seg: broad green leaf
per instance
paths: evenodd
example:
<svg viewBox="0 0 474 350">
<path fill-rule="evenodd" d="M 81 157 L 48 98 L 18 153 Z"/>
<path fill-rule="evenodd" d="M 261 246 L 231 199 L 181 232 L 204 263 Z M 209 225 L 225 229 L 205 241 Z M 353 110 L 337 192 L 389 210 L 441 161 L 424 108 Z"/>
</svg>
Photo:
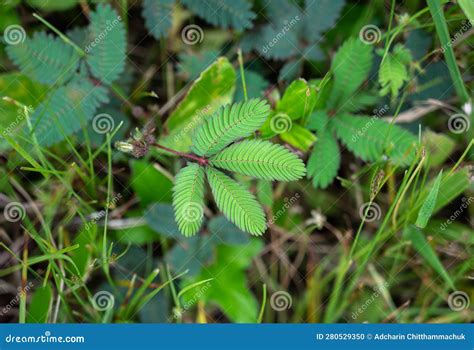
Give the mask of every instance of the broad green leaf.
<svg viewBox="0 0 474 350">
<path fill-rule="evenodd" d="M 186 236 L 191 236 L 197 233 L 201 227 L 204 216 L 204 179 L 205 175 L 204 168 L 194 162 L 181 169 L 175 177 L 175 183 L 173 189 L 173 206 L 174 208 L 176 221 L 181 232 Z"/>
<path fill-rule="evenodd" d="M 214 63 L 219 56 L 219 51 L 215 50 L 209 50 L 196 53 L 192 52 L 185 52 L 178 55 L 179 59 L 178 68 L 179 75 L 184 77 L 187 81 L 194 80 L 205 70 L 213 63 Z"/>
<path fill-rule="evenodd" d="M 165 128 L 168 134 L 161 138 L 159 143 L 172 149 L 189 153 L 191 144 L 191 136 L 199 125 L 210 115 L 223 105 L 231 103 L 235 88 L 236 74 L 234 69 L 227 58 L 221 57 L 204 71 L 200 76 L 193 84 L 185 97 L 166 121 Z"/>
<path fill-rule="evenodd" d="M 257 197 L 260 203 L 267 207 L 271 208 L 273 205 L 273 192 L 272 183 L 271 181 L 259 179 L 257 182 L 257 186 L 256 190 L 257 194 Z"/>
<path fill-rule="evenodd" d="M 211 167 L 207 167 L 207 177 L 217 206 L 224 214 L 227 218 L 241 229 L 254 235 L 261 235 L 266 229 L 265 215 L 261 207 L 256 200 L 254 196 L 238 183 L 223 173 Z"/>
<path fill-rule="evenodd" d="M 30 303 L 27 307 L 27 312 L 26 323 L 45 323 L 48 321 L 48 317 L 51 310 L 52 302 L 52 290 L 49 284 L 44 285 L 46 286 L 41 286 L 35 289 Z"/>
<path fill-rule="evenodd" d="M 426 239 L 423 233 L 420 229 L 413 225 L 408 225 L 404 232 L 404 236 L 411 241 L 414 248 L 425 260 L 442 278 L 449 286 L 450 288 L 455 289 L 454 283 L 450 276 L 440 261 L 435 251 L 430 244 Z"/>
<path fill-rule="evenodd" d="M 430 167 L 434 167 L 442 165 L 451 155 L 455 149 L 456 145 L 456 142 L 448 136 L 444 134 L 440 133 L 436 133 L 432 131 L 428 130 L 423 133 L 422 139 L 425 147 L 426 147 L 428 160 L 427 161 Z"/>
<path fill-rule="evenodd" d="M 229 245 L 242 245 L 248 243 L 250 240 L 249 234 L 241 230 L 227 219 L 225 216 L 217 216 L 210 221 L 208 227 L 210 233 L 216 245 L 224 244 Z"/>
<path fill-rule="evenodd" d="M 441 181 L 443 173 L 441 169 L 428 195 L 424 201 L 423 204 L 418 213 L 418 217 L 416 221 L 415 225 L 420 228 L 425 228 L 432 214 L 436 204 L 437 199 Z"/>
<path fill-rule="evenodd" d="M 467 17 L 471 22 L 472 23 L 474 23 L 474 2 L 471 0 L 458 0 L 458 2 L 460 6 L 466 15 Z"/>
<path fill-rule="evenodd" d="M 80 0 L 63 0 L 59 1 L 55 0 L 27 0 L 27 3 L 31 5 L 33 8 L 48 11 L 63 11 L 71 8 L 78 5 L 79 1 Z"/>
<path fill-rule="evenodd" d="M 152 243 L 160 240 L 159 238 L 153 230 L 149 226 L 145 225 L 134 224 L 133 226 L 119 229 L 117 230 L 113 230 L 113 234 L 117 241 L 123 244 L 127 244 L 142 245 Z M 133 216 L 130 218 L 134 218 Z"/>
<path fill-rule="evenodd" d="M 94 12 L 90 14 L 89 34 L 88 38 L 90 42 L 85 49 L 87 54 L 86 59 L 94 76 L 106 84 L 110 84 L 119 78 L 125 67 L 126 53 L 126 29 L 121 17 L 118 14 L 109 4 L 99 4 Z"/>
<path fill-rule="evenodd" d="M 166 261 L 175 272 L 180 273 L 189 270 L 186 276 L 191 277 L 195 276 L 200 273 L 202 268 L 205 267 L 213 262 L 215 258 L 214 245 L 215 247 L 215 241 L 212 237 L 200 235 L 198 235 L 178 241 L 165 256 Z"/>
<path fill-rule="evenodd" d="M 288 115 L 292 120 L 296 120 L 308 116 L 313 110 L 316 103 L 316 88 L 303 79 L 298 79 L 291 83 L 289 87 L 286 90 L 281 100 L 277 104 L 276 109 L 278 112 L 282 112 Z"/>
<path fill-rule="evenodd" d="M 133 160 L 131 164 L 132 175 L 130 184 L 134 192 L 140 200 L 140 204 L 144 207 L 156 202 L 171 203 L 172 199 L 172 192 L 173 182 L 169 174 L 166 174 L 164 169 L 159 169 L 146 161 L 138 160 Z M 149 190 L 151 189 L 160 189 L 158 190 Z"/>
<path fill-rule="evenodd" d="M 315 135 L 307 129 L 297 124 L 293 124 L 290 131 L 280 134 L 280 138 L 287 143 L 292 146 L 304 152 L 307 152 L 317 139 Z"/>
<path fill-rule="evenodd" d="M 158 234 L 168 238 L 180 239 L 182 236 L 175 220 L 175 216 L 173 208 L 171 205 L 159 203 L 154 203 L 148 207 L 145 211 L 144 217 L 148 225 Z"/>
<path fill-rule="evenodd" d="M 199 281 L 214 278 L 210 282 L 210 286 L 202 296 L 204 300 L 210 303 L 216 303 L 230 320 L 237 323 L 252 323 L 256 321 L 259 307 L 256 298 L 252 293 L 246 277 L 246 271 L 252 262 L 252 260 L 263 248 L 262 242 L 256 239 L 252 239 L 248 244 L 243 245 L 231 246 L 221 245 L 217 247 L 217 255 L 215 263 L 207 267 L 201 273 L 194 281 Z"/>
<path fill-rule="evenodd" d="M 79 271 L 80 275 L 75 278 L 83 279 L 89 270 L 89 266 L 91 262 L 93 253 L 92 248 L 96 239 L 98 230 L 98 226 L 94 222 L 90 221 L 85 223 L 81 230 L 74 240 L 74 244 L 79 244 L 78 248 L 71 252 L 70 256 Z"/>
</svg>

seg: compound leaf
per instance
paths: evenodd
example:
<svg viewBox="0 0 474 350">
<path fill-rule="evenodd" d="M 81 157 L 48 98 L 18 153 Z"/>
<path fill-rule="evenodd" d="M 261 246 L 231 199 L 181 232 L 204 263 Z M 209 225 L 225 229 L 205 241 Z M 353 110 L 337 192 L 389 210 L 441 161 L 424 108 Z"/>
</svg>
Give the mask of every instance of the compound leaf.
<svg viewBox="0 0 474 350">
<path fill-rule="evenodd" d="M 257 99 L 253 99 L 246 102 L 242 102 L 220 108 L 212 117 L 207 119 L 197 130 L 192 139 L 193 143 L 192 149 L 194 153 L 203 156 L 210 156 L 216 153 L 232 142 L 239 138 L 248 136 L 262 125 L 265 121 L 270 111 L 268 103 L 264 100 Z"/>
<path fill-rule="evenodd" d="M 204 194 L 204 169 L 197 164 L 192 163 L 181 169 L 175 178 L 175 184 L 173 188 L 173 204 L 177 225 L 184 236 L 192 236 L 198 232 L 203 220 Z"/>
<path fill-rule="evenodd" d="M 233 223 L 242 230 L 250 233 L 254 235 L 260 235 L 265 231 L 266 227 L 265 216 L 262 208 L 258 203 L 253 195 L 245 189 L 238 183 L 220 171 L 208 166 L 207 171 L 207 177 L 217 206 L 227 217 Z"/>
<path fill-rule="evenodd" d="M 172 25 L 172 12 L 174 0 L 144 0 L 143 5 L 142 15 L 145 21 L 145 25 L 149 32 L 157 39 L 159 39 L 167 36 L 167 34 Z"/>
<path fill-rule="evenodd" d="M 319 187 L 323 189 L 332 183 L 338 172 L 341 160 L 339 147 L 337 141 L 331 131 L 324 129 L 318 132 L 318 139 L 315 144 L 307 164 L 308 177 L 313 179 L 313 185 L 316 189 Z"/>
<path fill-rule="evenodd" d="M 268 180 L 291 181 L 300 179 L 305 173 L 305 167 L 303 161 L 293 153 L 283 146 L 266 141 L 256 140 L 246 140 L 239 143 L 233 144 L 217 154 L 210 159 L 210 164 L 217 167 L 246 175 Z"/>
</svg>

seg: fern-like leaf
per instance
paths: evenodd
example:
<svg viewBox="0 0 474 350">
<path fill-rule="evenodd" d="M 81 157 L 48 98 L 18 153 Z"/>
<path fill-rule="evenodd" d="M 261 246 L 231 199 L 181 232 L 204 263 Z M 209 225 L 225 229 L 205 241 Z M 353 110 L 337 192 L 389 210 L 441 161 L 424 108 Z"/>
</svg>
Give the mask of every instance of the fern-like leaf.
<svg viewBox="0 0 474 350">
<path fill-rule="evenodd" d="M 239 143 L 233 144 L 217 154 L 210 159 L 210 164 L 216 167 L 251 176 L 267 180 L 292 181 L 300 179 L 305 173 L 305 167 L 303 161 L 293 153 L 283 146 L 266 141 L 256 140 L 246 140 Z"/>
<path fill-rule="evenodd" d="M 108 102 L 107 91 L 104 87 L 96 86 L 89 81 L 83 78 L 76 78 L 66 85 L 54 90 L 35 110 L 31 117 L 33 130 L 40 144 L 47 146 L 52 145 L 62 140 L 67 136 L 72 134 L 77 131 L 83 126 L 94 116 L 99 106 L 103 103 Z"/>
<path fill-rule="evenodd" d="M 182 234 L 189 237 L 197 233 L 198 232 L 203 220 L 204 196 L 204 169 L 197 164 L 190 164 L 181 169 L 175 178 L 175 184 L 173 188 L 173 204 L 175 215 L 175 219 Z"/>
<path fill-rule="evenodd" d="M 266 227 L 265 216 L 262 208 L 258 203 L 253 195 L 232 179 L 223 173 L 211 167 L 207 167 L 207 177 L 216 203 L 218 207 L 236 226 L 245 231 L 255 235 L 260 235 L 265 231 Z"/>
<path fill-rule="evenodd" d="M 345 0 L 305 0 L 305 10 L 304 25 L 305 23 L 304 31 L 305 39 L 311 42 L 315 42 L 321 37 L 321 33 L 333 27 L 345 3 Z"/>
<path fill-rule="evenodd" d="M 125 60 L 126 38 L 125 27 L 120 17 L 114 9 L 109 5 L 105 5 L 99 4 L 94 12 L 90 14 L 89 37 L 90 43 L 86 46 L 87 60 L 93 75 L 104 83 L 109 84 L 116 80 L 124 70 Z"/>
<path fill-rule="evenodd" d="M 392 54 L 388 54 L 385 59 L 381 65 L 379 72 L 379 82 L 382 88 L 380 92 L 381 96 L 384 96 L 391 93 L 392 97 L 396 96 L 398 93 L 398 91 L 409 78 L 407 69 L 402 61 Z"/>
<path fill-rule="evenodd" d="M 144 0 L 143 4 L 143 8 L 142 15 L 145 20 L 145 25 L 149 32 L 157 39 L 166 37 L 168 32 L 172 25 L 172 12 L 174 0 Z"/>
<path fill-rule="evenodd" d="M 365 44 L 360 40 L 352 38 L 346 41 L 340 48 L 333 59 L 331 67 L 334 75 L 334 83 L 332 92 L 329 103 L 332 107 L 339 107 L 354 93 L 367 77 L 372 66 L 373 56 L 371 46 Z"/>
<path fill-rule="evenodd" d="M 254 99 L 248 101 L 222 107 L 211 117 L 206 120 L 198 129 L 192 138 L 193 144 L 192 149 L 194 153 L 203 156 L 210 156 L 221 150 L 229 144 L 239 138 L 248 136 L 257 129 L 262 126 L 269 114 L 270 108 L 266 101 L 258 99 Z"/>
<path fill-rule="evenodd" d="M 255 13 L 251 11 L 251 4 L 246 0 L 208 0 L 204 1 L 188 0 L 181 0 L 181 3 L 194 13 L 208 22 L 214 25 L 224 28 L 232 28 L 238 31 L 252 27 L 252 20 L 256 17 Z"/>
<path fill-rule="evenodd" d="M 33 80 L 50 85 L 56 84 L 61 85 L 71 79 L 78 67 L 80 57 L 72 47 L 64 43 L 60 38 L 56 38 L 43 32 L 37 32 L 30 38 L 26 38 L 24 42 L 16 45 L 7 45 L 6 51 L 11 60 L 17 65 L 24 74 Z"/>
<path fill-rule="evenodd" d="M 315 144 L 307 164 L 308 177 L 312 178 L 313 186 L 316 188 L 325 188 L 332 183 L 338 172 L 341 160 L 339 147 L 337 141 L 330 130 L 324 129 L 318 132 L 318 139 Z"/>
<path fill-rule="evenodd" d="M 381 160 L 383 155 L 387 154 L 395 164 L 403 165 L 407 165 L 412 161 L 414 154 L 415 146 L 417 139 L 414 135 L 396 125 L 392 125 L 374 117 L 358 117 L 350 115 L 339 115 L 331 121 L 337 135 L 341 140 L 352 152 L 365 161 L 376 161 Z"/>
</svg>

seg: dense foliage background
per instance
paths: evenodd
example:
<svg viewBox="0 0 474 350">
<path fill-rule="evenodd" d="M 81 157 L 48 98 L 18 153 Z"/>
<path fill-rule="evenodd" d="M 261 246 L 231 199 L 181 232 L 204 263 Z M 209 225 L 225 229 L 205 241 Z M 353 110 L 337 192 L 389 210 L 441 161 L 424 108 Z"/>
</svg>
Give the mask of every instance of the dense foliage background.
<svg viewBox="0 0 474 350">
<path fill-rule="evenodd" d="M 474 214 L 472 99 L 473 81 L 474 7 L 472 1 L 318 0 L 101 0 L 1 0 L 0 23 L 0 209 L 0 318 L 2 322 L 350 322 L 472 322 Z M 182 207 L 194 182 L 192 176 L 203 186 L 193 197 L 198 207 Z M 275 167 L 260 168 L 251 164 L 257 160 Z M 251 140 L 238 143 L 222 149 L 242 137 Z M 245 119 L 248 126 L 231 129 Z M 201 126 L 215 118 L 206 131 Z M 209 184 L 204 183 L 204 167 Z"/>
</svg>

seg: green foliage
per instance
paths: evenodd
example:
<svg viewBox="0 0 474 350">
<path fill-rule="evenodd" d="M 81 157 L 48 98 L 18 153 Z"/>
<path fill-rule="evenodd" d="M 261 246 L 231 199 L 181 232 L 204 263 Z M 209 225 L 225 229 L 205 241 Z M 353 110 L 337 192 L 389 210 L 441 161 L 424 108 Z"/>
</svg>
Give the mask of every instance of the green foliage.
<svg viewBox="0 0 474 350">
<path fill-rule="evenodd" d="M 172 12 L 173 8 L 174 0 L 144 0 L 143 5 L 142 15 L 145 20 L 145 25 L 150 33 L 157 39 L 159 39 L 167 36 L 168 32 L 172 25 Z"/>
<path fill-rule="evenodd" d="M 189 0 L 181 0 L 181 3 L 209 23 L 225 28 L 232 28 L 238 31 L 252 27 L 252 21 L 255 17 L 255 13 L 252 12 L 250 3 L 245 0 L 207 0 L 204 2 Z"/>
<path fill-rule="evenodd" d="M 417 140 L 415 136 L 396 125 L 392 125 L 374 117 L 373 118 L 349 115 L 341 115 L 331 121 L 337 136 L 352 152 L 365 161 L 382 161 L 382 156 L 387 155 L 392 162 L 401 165 L 406 165 L 410 164 L 414 156 L 415 147 Z"/>
<path fill-rule="evenodd" d="M 234 180 L 223 173 L 210 167 L 206 170 L 209 183 L 218 208 L 234 223 L 241 229 L 255 235 L 261 235 L 266 229 L 265 215 L 261 207 L 256 200 L 254 196 Z"/>
<path fill-rule="evenodd" d="M 334 77 L 334 82 L 331 96 L 329 102 L 331 106 L 343 106 L 347 101 L 352 96 L 367 77 L 372 66 L 373 56 L 371 46 L 364 43 L 360 39 L 350 38 L 338 50 L 332 62 L 331 67 Z"/>
<path fill-rule="evenodd" d="M 232 145 L 227 148 L 210 159 L 210 164 L 216 167 L 242 174 L 268 180 L 291 181 L 300 179 L 305 173 L 305 167 L 303 162 L 294 154 L 284 147 L 267 141 L 255 140 L 247 140 Z"/>
<path fill-rule="evenodd" d="M 47 323 L 47 320 L 50 308 L 52 307 L 53 295 L 52 289 L 49 283 L 36 289 L 33 294 L 29 307 L 26 322 L 29 323 Z M 29 288 L 27 286 L 27 292 Z"/>
<path fill-rule="evenodd" d="M 459 5 L 462 9 L 466 15 L 468 19 L 472 22 L 474 22 L 474 3 L 470 0 L 458 0 Z"/>
<path fill-rule="evenodd" d="M 94 85 L 88 80 L 81 78 L 77 78 L 66 85 L 53 90 L 47 97 L 35 110 L 31 117 L 34 132 L 40 144 L 47 146 L 52 145 L 62 140 L 67 136 L 77 131 L 91 119 L 95 114 L 99 106 L 103 103 L 108 102 L 107 91 L 104 87 Z"/>
<path fill-rule="evenodd" d="M 242 137 L 247 137 L 261 126 L 265 121 L 269 113 L 270 108 L 266 101 L 258 99 L 254 99 L 247 102 L 242 102 L 222 107 L 210 118 L 206 119 L 193 136 L 193 145 L 192 149 L 194 153 L 203 156 L 210 156 L 221 150 L 236 139 Z"/>
<path fill-rule="evenodd" d="M 160 138 L 160 143 L 170 148 L 184 152 L 189 151 L 192 143 L 191 136 L 204 119 L 216 111 L 223 105 L 231 103 L 235 88 L 236 74 L 234 69 L 227 58 L 220 57 L 202 73 L 190 88 L 185 97 L 167 119 L 164 126 L 168 133 Z"/>
<path fill-rule="evenodd" d="M 318 133 L 319 137 L 308 160 L 307 167 L 308 177 L 312 178 L 313 186 L 316 187 L 325 188 L 332 183 L 338 172 L 341 160 L 340 151 L 336 140 L 331 131 L 324 129 Z"/>
<path fill-rule="evenodd" d="M 305 79 L 297 79 L 290 84 L 286 90 L 281 100 L 277 104 L 276 110 L 279 112 L 284 112 L 294 121 L 307 116 L 313 110 L 316 103 L 316 94 L 315 87 L 310 85 Z"/>
<path fill-rule="evenodd" d="M 199 229 L 202 223 L 203 217 L 204 195 L 204 169 L 197 164 L 190 164 L 183 168 L 182 168 L 176 176 L 175 183 L 173 190 L 173 204 L 175 211 L 176 221 L 181 232 L 186 236 L 194 235 Z"/>
<path fill-rule="evenodd" d="M 432 214 L 436 204 L 437 198 L 439 192 L 442 176 L 442 169 L 436 179 L 434 185 L 431 189 L 422 206 L 420 209 L 415 225 L 420 228 L 425 228 Z"/>
<path fill-rule="evenodd" d="M 112 7 L 108 5 L 98 5 L 95 12 L 92 12 L 90 16 L 89 33 L 89 38 L 92 42 L 85 48 L 88 54 L 86 58 L 93 75 L 104 83 L 109 84 L 116 80 L 124 70 L 125 62 L 126 36 L 125 27 L 120 17 Z"/>
<path fill-rule="evenodd" d="M 333 27 L 334 26 L 345 3 L 345 0 L 305 0 L 305 23 L 304 32 L 305 36 L 310 42 L 314 42 L 320 39 L 323 32 Z"/>
<path fill-rule="evenodd" d="M 64 43 L 60 38 L 49 35 L 44 32 L 36 32 L 31 39 L 27 37 L 24 42 L 16 45 L 9 45 L 6 49 L 7 53 L 10 58 L 20 69 L 23 73 L 31 79 L 49 85 L 61 85 L 71 79 L 78 67 L 80 58 L 77 52 L 70 46 Z"/>
</svg>

